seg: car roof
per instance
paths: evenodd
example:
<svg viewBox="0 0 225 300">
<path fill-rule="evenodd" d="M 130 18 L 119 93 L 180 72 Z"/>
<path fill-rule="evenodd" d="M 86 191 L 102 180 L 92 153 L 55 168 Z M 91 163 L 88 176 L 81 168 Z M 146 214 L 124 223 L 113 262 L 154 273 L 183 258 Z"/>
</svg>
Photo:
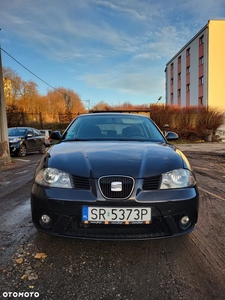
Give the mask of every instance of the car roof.
<svg viewBox="0 0 225 300">
<path fill-rule="evenodd" d="M 38 130 L 38 129 L 31 127 L 23 127 L 18 126 L 14 127 L 10 127 L 7 129 L 33 129 Z"/>
<path fill-rule="evenodd" d="M 126 116 L 139 117 L 148 118 L 150 117 L 141 114 L 135 113 L 137 114 L 133 113 L 126 113 L 110 112 L 90 112 L 92 113 L 78 115 L 77 117 L 86 117 L 95 116 L 93 117 L 98 116 Z"/>
</svg>

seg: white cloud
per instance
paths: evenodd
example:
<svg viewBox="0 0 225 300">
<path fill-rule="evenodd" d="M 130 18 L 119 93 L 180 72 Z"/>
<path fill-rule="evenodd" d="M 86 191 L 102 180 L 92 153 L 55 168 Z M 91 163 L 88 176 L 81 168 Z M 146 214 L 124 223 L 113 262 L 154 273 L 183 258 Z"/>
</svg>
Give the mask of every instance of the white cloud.
<svg viewBox="0 0 225 300">
<path fill-rule="evenodd" d="M 117 1 L 116 0 L 114 4 L 113 1 L 97 0 L 94 3 L 100 5 L 115 12 L 123 15 L 126 15 L 126 17 L 130 17 L 135 19 L 138 20 L 146 20 L 146 16 L 144 11 L 142 12 L 139 11 L 132 7 L 132 2 L 122 1 L 119 2 Z M 129 6 L 133 8 L 128 8 Z M 140 3 L 139 1 L 139 5 L 140 7 Z"/>
<path fill-rule="evenodd" d="M 161 75 L 161 70 L 156 68 L 144 70 L 139 72 L 131 72 L 128 70 L 124 71 L 120 69 L 122 68 L 118 68 L 114 70 L 109 70 L 108 72 L 97 74 L 91 73 L 83 75 L 78 77 L 78 79 L 83 80 L 90 86 L 95 87 L 99 89 L 108 89 L 112 90 L 114 89 L 120 92 L 132 94 L 147 95 L 156 93 L 157 94 L 164 89 L 164 81 Z"/>
</svg>

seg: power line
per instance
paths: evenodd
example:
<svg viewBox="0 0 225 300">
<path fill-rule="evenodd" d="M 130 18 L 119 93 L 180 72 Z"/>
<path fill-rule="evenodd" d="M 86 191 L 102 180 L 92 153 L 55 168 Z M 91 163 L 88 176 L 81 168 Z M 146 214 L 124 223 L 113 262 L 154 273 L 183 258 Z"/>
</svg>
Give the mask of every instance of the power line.
<svg viewBox="0 0 225 300">
<path fill-rule="evenodd" d="M 0 52 L 2 49 L 2 51 L 15 61 L 30 73 L 41 81 L 45 84 L 50 87 L 54 90 L 63 95 L 65 99 L 65 101 L 68 101 L 68 99 L 72 99 L 76 100 L 75 98 L 71 97 L 64 93 L 54 87 L 46 82 L 46 81 L 42 79 L 34 73 L 31 71 L 16 59 L 5 50 L 1 47 L 1 44 L 0 46 Z M 85 100 L 83 101 L 88 101 L 89 105 L 88 110 L 90 107 L 90 100 Z M 82 99 L 81 102 L 83 102 Z M 0 29 L 1 31 L 1 27 Z"/>
<path fill-rule="evenodd" d="M 41 81 L 45 84 L 47 85 L 56 91 L 64 95 L 65 97 L 65 94 L 54 87 L 53 86 L 49 84 L 38 76 L 31 71 L 21 63 L 12 56 L 0 46 L 0 50 L 1 50 L 6 54 L 20 65 L 30 73 Z"/>
</svg>

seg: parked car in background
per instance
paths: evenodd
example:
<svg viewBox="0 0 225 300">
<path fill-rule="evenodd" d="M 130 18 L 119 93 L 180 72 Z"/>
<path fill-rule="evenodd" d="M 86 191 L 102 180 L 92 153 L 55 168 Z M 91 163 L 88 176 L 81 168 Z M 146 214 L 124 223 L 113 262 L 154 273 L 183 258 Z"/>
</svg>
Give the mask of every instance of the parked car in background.
<svg viewBox="0 0 225 300">
<path fill-rule="evenodd" d="M 42 129 L 40 130 L 41 134 L 45 137 L 45 144 L 47 147 L 51 145 L 52 143 L 50 136 L 52 132 L 52 130 L 48 129 Z"/>
<path fill-rule="evenodd" d="M 57 144 L 53 145 L 42 157 L 35 171 L 31 192 L 31 202 L 32 220 L 37 229 L 46 233 L 55 235 L 86 239 L 113 240 L 141 240 L 180 236 L 191 232 L 195 227 L 198 217 L 199 194 L 194 173 L 192 168 L 184 154 L 175 146 L 168 142 L 179 138 L 175 133 L 167 131 L 165 136 L 150 118 L 140 115 L 117 113 L 94 113 L 79 116 L 73 120 L 62 135 L 55 134 L 55 139 L 59 140 Z"/>
<path fill-rule="evenodd" d="M 45 143 L 45 138 L 41 133 L 40 131 L 34 128 L 30 127 L 10 127 L 12 128 L 8 128 L 8 136 L 10 152 L 11 155 L 19 156 L 24 157 L 28 152 L 32 152 L 39 151 L 39 153 L 45 153 L 46 148 Z"/>
</svg>

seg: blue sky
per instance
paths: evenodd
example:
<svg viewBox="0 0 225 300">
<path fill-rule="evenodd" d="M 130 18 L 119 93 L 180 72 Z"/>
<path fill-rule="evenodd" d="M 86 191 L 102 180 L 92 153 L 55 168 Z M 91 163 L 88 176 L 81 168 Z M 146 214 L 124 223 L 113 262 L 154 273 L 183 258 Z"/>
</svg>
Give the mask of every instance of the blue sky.
<svg viewBox="0 0 225 300">
<path fill-rule="evenodd" d="M 2 48 L 18 61 L 48 84 L 56 88 L 63 87 L 78 93 L 82 101 L 90 100 L 91 107 L 102 101 L 106 102 L 110 105 L 114 105 L 129 102 L 133 104 L 143 104 L 156 103 L 158 98 L 162 96 L 161 103 L 165 103 L 165 65 L 196 33 L 204 27 L 210 19 L 225 19 L 225 0 L 206 0 L 202 1 L 190 0 L 85 0 L 0 0 L 0 40 Z M 25 81 L 31 80 L 37 83 L 39 93 L 45 95 L 51 88 L 30 73 L 2 51 L 2 62 L 4 67 L 10 67 Z"/>
</svg>

